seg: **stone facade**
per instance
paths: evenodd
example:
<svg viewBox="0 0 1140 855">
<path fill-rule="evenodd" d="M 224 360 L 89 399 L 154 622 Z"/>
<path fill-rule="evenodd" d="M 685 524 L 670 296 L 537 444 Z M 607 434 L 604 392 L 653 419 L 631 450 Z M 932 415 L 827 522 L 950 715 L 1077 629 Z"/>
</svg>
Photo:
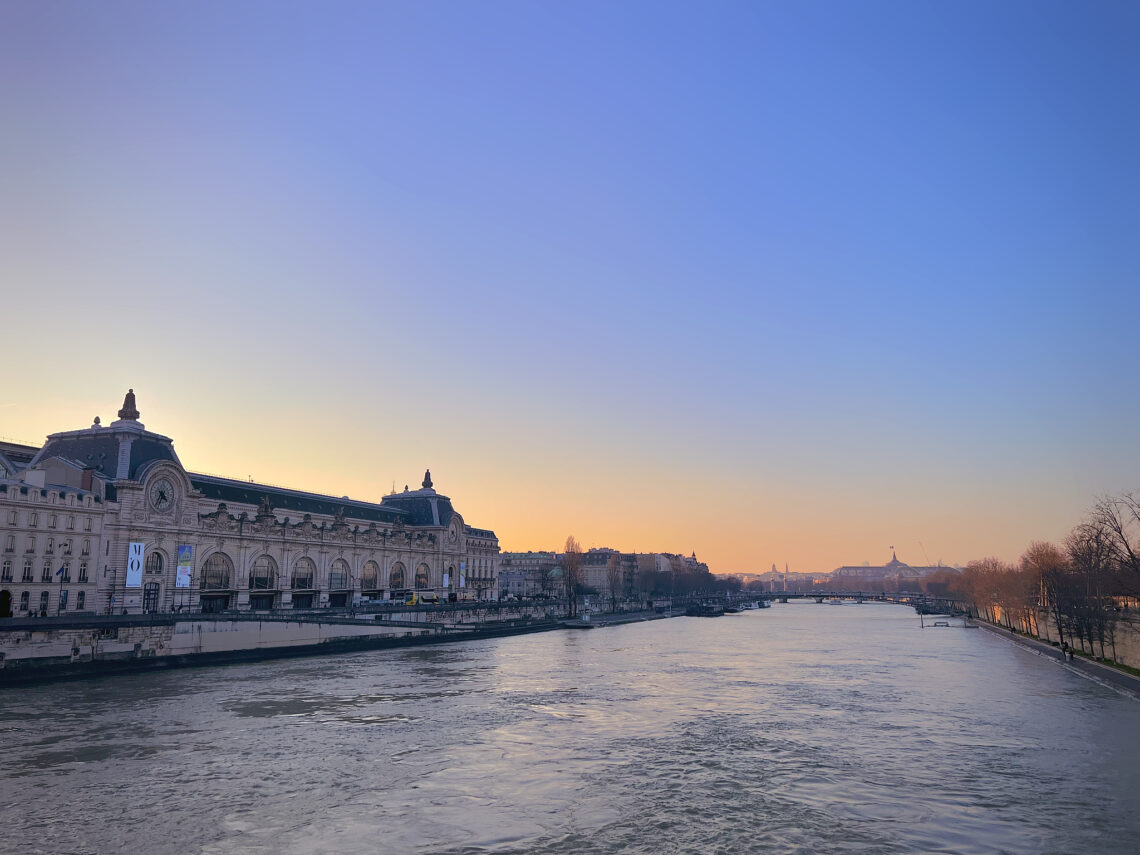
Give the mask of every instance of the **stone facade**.
<svg viewBox="0 0 1140 855">
<path fill-rule="evenodd" d="M 525 599 L 540 596 L 561 595 L 563 586 L 561 566 L 557 554 L 550 552 L 515 552 L 501 554 L 499 558 L 499 573 L 498 582 L 500 599 Z"/>
<path fill-rule="evenodd" d="M 0 446 L 0 544 L 5 575 L 0 583 L 0 615 L 78 611 L 119 612 L 251 610 L 344 607 L 362 600 L 395 598 L 413 590 L 437 594 L 440 598 L 494 600 L 497 590 L 498 542 L 493 531 L 468 526 L 446 497 L 435 490 L 428 473 L 421 488 L 388 495 L 379 502 L 363 502 L 188 472 L 177 458 L 170 438 L 145 430 L 130 392 L 117 422 L 53 435 L 30 457 Z M 143 544 L 141 566 L 127 573 L 131 543 Z M 186 586 L 178 585 L 180 554 L 184 564 Z M 32 581 L 26 581 L 28 560 L 32 562 Z M 50 568 L 51 584 L 42 581 Z"/>
</svg>

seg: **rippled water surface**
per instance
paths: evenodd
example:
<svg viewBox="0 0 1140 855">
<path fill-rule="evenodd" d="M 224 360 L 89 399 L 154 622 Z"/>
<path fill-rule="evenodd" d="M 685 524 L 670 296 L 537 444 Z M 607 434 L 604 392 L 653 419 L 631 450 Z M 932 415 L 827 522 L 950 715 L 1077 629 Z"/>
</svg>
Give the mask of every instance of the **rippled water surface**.
<svg viewBox="0 0 1140 855">
<path fill-rule="evenodd" d="M 343 852 L 658 853 L 676 852 L 1043 853 L 1140 853 L 1140 703 L 980 630 L 920 629 L 913 611 L 899 606 L 804 603 L 713 619 L 681 618 L 584 632 L 565 631 L 463 644 L 99 679 L 0 692 L 0 723 L 5 747 L 0 775 L 0 850 L 31 853 L 339 853 Z"/>
</svg>

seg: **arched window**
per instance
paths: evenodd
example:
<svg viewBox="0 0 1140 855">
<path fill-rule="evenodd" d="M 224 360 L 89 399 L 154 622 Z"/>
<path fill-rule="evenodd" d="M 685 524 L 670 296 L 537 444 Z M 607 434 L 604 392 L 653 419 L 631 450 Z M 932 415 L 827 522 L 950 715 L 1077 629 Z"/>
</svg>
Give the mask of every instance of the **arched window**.
<svg viewBox="0 0 1140 855">
<path fill-rule="evenodd" d="M 233 572 L 233 565 L 231 560 L 225 553 L 216 553 L 207 559 L 203 567 L 201 589 L 230 589 Z"/>
<path fill-rule="evenodd" d="M 163 570 L 163 558 L 161 554 L 157 552 L 152 552 L 145 561 L 145 574 L 157 575 L 161 574 Z"/>
<path fill-rule="evenodd" d="M 316 568 L 314 563 L 309 557 L 300 557 L 294 565 L 291 582 L 291 588 L 299 590 L 309 590 L 314 589 L 315 585 Z"/>
<path fill-rule="evenodd" d="M 249 589 L 254 590 L 271 590 L 276 588 L 277 565 L 274 559 L 268 555 L 263 555 L 256 559 L 250 571 L 249 580 Z"/>
<path fill-rule="evenodd" d="M 390 573 L 389 586 L 392 589 L 402 589 L 405 585 L 405 569 L 402 563 L 398 562 L 392 566 Z"/>
<path fill-rule="evenodd" d="M 380 574 L 379 567 L 376 562 L 370 560 L 365 563 L 362 569 L 361 580 L 361 587 L 362 591 L 375 591 L 379 589 L 379 578 Z"/>
<path fill-rule="evenodd" d="M 430 569 L 426 563 L 421 563 L 416 570 L 414 587 L 420 589 L 429 587 L 429 583 Z"/>
<path fill-rule="evenodd" d="M 342 559 L 337 559 L 332 562 L 329 572 L 329 590 L 341 590 L 349 588 L 350 571 L 347 562 Z"/>
</svg>

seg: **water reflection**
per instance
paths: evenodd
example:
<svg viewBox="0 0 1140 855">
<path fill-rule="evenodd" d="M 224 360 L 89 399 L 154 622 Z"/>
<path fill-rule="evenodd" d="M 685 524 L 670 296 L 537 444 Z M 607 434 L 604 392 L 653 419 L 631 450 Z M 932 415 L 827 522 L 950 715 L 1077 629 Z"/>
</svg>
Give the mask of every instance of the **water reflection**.
<svg viewBox="0 0 1140 855">
<path fill-rule="evenodd" d="M 920 631 L 911 611 L 890 605 L 829 608 L 806 603 L 710 620 L 680 619 L 589 632 L 541 634 L 482 642 L 133 676 L 26 689 L 0 694 L 0 729 L 6 742 L 2 819 L 26 852 L 184 851 L 230 853 L 415 852 L 877 852 L 1140 852 L 1135 793 L 1140 792 L 1140 756 L 1134 736 L 1140 704 L 979 631 Z"/>
</svg>

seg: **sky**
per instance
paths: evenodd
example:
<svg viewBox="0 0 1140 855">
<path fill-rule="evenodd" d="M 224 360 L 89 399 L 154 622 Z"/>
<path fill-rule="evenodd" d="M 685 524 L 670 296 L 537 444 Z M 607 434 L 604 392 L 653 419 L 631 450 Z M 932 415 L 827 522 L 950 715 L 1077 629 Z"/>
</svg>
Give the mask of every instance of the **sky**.
<svg viewBox="0 0 1140 855">
<path fill-rule="evenodd" d="M 38 443 L 49 433 L 110 421 L 130 386 L 147 427 L 170 437 L 188 469 L 370 500 L 431 475 L 469 524 L 495 529 L 503 550 L 558 549 L 570 533 L 586 546 L 696 554 L 716 571 L 819 570 L 898 557 L 912 564 L 1018 557 L 1031 540 L 1060 540 L 1101 494 L 1140 488 L 1138 365 L 1140 306 L 1140 6 L 1130 2 L 413 2 L 12 2 L 0 5 L 0 436 Z"/>
</svg>

